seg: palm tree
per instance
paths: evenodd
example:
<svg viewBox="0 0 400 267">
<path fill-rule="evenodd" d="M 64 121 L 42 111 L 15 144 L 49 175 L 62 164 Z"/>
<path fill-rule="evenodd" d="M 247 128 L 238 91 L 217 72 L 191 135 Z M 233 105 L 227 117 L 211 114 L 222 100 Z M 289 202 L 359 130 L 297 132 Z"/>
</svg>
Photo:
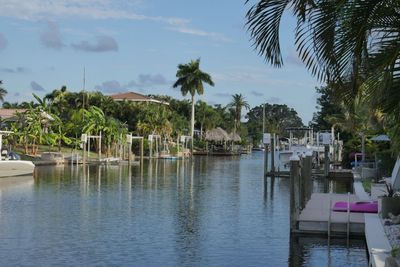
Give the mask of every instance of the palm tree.
<svg viewBox="0 0 400 267">
<path fill-rule="evenodd" d="M 247 14 L 247 26 L 258 52 L 272 65 L 279 67 L 283 65 L 279 39 L 279 30 L 283 11 L 290 7 L 297 19 L 297 25 L 295 33 L 295 42 L 299 55 L 309 70 L 321 80 L 336 83 L 335 93 L 339 94 L 341 100 L 348 102 L 350 107 L 355 95 L 358 97 L 362 96 L 374 108 L 380 109 L 394 120 L 394 125 L 398 125 L 400 121 L 400 95 L 398 89 L 400 85 L 400 55 L 399 51 L 400 35 L 400 2 L 396 0 L 377 1 L 373 0 L 318 1 L 298 0 L 294 1 L 278 0 L 260 0 L 250 8 Z M 397 136 L 400 141 L 400 131 Z"/>
<path fill-rule="evenodd" d="M 207 118 L 210 108 L 207 104 L 206 102 L 200 100 L 196 103 L 196 107 L 197 111 L 195 115 L 196 119 L 200 124 L 200 139 L 202 139 L 203 135 L 203 127 Z"/>
<path fill-rule="evenodd" d="M 249 110 L 250 109 L 250 105 L 248 103 L 242 95 L 243 94 L 235 94 L 233 95 L 232 96 L 232 100 L 228 105 L 228 107 L 234 108 L 235 112 L 235 120 L 234 131 L 236 132 L 240 130 L 241 122 L 241 114 L 243 106 L 246 110 Z"/>
<path fill-rule="evenodd" d="M 198 60 L 193 60 L 187 64 L 178 64 L 178 70 L 176 74 L 177 80 L 172 87 L 176 88 L 180 86 L 183 96 L 186 96 L 189 92 L 191 95 L 191 103 L 192 107 L 191 112 L 191 152 L 193 152 L 194 123 L 195 121 L 195 96 L 196 92 L 200 95 L 202 95 L 204 91 L 203 82 L 208 84 L 214 87 L 214 83 L 210 75 L 200 70 L 200 59 L 196 59 Z"/>
<path fill-rule="evenodd" d="M 4 100 L 5 95 L 8 93 L 6 89 L 5 89 L 1 86 L 3 83 L 1 79 L 0 82 L 0 101 L 3 102 Z"/>
<path fill-rule="evenodd" d="M 370 0 L 340 1 L 317 1 L 299 0 L 295 1 L 277 0 L 262 0 L 252 6 L 247 15 L 247 23 L 248 29 L 260 54 L 272 65 L 279 67 L 283 65 L 279 39 L 280 20 L 285 9 L 291 7 L 297 19 L 297 25 L 295 33 L 295 43 L 300 57 L 312 73 L 322 80 L 342 83 L 351 80 L 352 87 L 338 86 L 338 90 L 344 90 L 342 99 L 350 99 L 349 93 L 360 90 L 362 84 L 367 85 L 362 89 L 375 92 L 374 96 L 380 96 L 382 104 L 389 103 L 388 110 L 399 109 L 399 97 L 395 88 L 399 86 L 400 80 L 400 54 L 397 46 L 400 41 L 400 2 L 391 0 L 381 1 Z M 393 96 L 397 96 L 396 104 L 392 105 Z"/>
</svg>

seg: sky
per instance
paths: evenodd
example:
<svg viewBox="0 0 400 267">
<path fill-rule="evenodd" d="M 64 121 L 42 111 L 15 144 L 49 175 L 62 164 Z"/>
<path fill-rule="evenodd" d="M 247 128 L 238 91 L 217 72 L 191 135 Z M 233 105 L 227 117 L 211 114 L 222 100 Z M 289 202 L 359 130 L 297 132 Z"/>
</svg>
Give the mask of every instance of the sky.
<svg viewBox="0 0 400 267">
<path fill-rule="evenodd" d="M 0 0 L 0 79 L 8 93 L 4 101 L 17 102 L 33 100 L 32 93 L 42 96 L 66 85 L 69 91 L 81 91 L 83 87 L 83 74 L 85 68 L 85 90 L 90 91 L 100 91 L 106 94 L 131 91 L 147 94 L 161 94 L 183 99 L 179 89 L 173 89 L 172 85 L 176 79 L 177 65 L 201 58 L 200 68 L 210 74 L 215 83 L 214 87 L 206 86 L 204 94 L 196 97 L 211 104 L 226 104 L 230 102 L 233 94 L 242 94 L 252 107 L 267 102 L 273 104 L 285 104 L 297 111 L 305 124 L 311 120 L 316 104 L 315 87 L 321 85 L 307 70 L 298 57 L 294 45 L 294 29 L 295 21 L 289 10 L 285 14 L 281 26 L 280 39 L 285 65 L 279 69 L 270 66 L 255 50 L 245 26 L 245 15 L 250 6 L 243 0 L 207 0 L 199 1 L 177 0 L 17 0 Z"/>
</svg>

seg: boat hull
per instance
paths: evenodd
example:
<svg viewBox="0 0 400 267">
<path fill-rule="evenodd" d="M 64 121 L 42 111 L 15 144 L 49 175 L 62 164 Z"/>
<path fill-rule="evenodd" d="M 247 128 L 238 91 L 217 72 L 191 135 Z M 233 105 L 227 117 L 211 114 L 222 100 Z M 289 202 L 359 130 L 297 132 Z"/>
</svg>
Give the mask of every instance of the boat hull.
<svg viewBox="0 0 400 267">
<path fill-rule="evenodd" d="M 3 160 L 5 161 L 0 161 L 0 178 L 5 177 L 10 177 L 28 175 L 32 175 L 34 171 L 35 166 L 31 161 L 15 160 Z"/>
</svg>

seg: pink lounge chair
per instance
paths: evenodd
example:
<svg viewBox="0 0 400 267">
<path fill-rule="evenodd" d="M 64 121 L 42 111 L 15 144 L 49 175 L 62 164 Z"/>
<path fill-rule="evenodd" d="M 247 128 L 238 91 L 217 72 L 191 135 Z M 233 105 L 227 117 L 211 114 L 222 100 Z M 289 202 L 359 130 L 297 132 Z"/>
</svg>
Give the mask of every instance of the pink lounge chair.
<svg viewBox="0 0 400 267">
<path fill-rule="evenodd" d="M 377 201 L 370 202 L 368 201 L 361 201 L 357 202 L 350 202 L 350 212 L 363 213 L 377 213 L 378 211 L 378 205 Z M 348 202 L 336 202 L 333 207 L 332 209 L 333 211 L 342 212 L 347 212 L 348 204 Z"/>
</svg>

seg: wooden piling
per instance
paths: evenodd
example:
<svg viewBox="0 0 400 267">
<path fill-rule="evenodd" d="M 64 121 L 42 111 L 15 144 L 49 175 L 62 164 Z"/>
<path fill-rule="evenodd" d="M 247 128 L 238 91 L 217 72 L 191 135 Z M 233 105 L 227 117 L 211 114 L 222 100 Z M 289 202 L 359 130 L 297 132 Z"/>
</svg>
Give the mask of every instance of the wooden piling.
<svg viewBox="0 0 400 267">
<path fill-rule="evenodd" d="M 86 161 L 85 158 L 86 154 L 85 156 L 86 144 L 85 142 L 82 142 L 82 146 L 83 150 L 82 152 L 83 152 L 82 158 L 82 162 L 85 166 Z"/>
<path fill-rule="evenodd" d="M 312 191 L 312 176 L 311 178 L 312 172 L 312 155 L 311 153 L 307 153 L 305 158 L 303 158 L 301 167 L 300 198 L 300 207 L 302 210 L 305 206 L 308 200 L 310 199 Z"/>
<path fill-rule="evenodd" d="M 306 156 L 307 162 L 307 168 L 309 168 L 309 172 L 308 179 L 306 179 L 306 195 L 305 193 L 306 198 L 306 202 L 309 201 L 313 192 L 313 179 L 312 174 L 313 166 L 313 156 L 314 155 L 310 154 Z"/>
<path fill-rule="evenodd" d="M 268 172 L 268 145 L 266 144 L 264 144 L 264 175 L 265 177 Z"/>
<path fill-rule="evenodd" d="M 102 132 L 100 132 L 98 139 L 98 157 L 100 163 L 101 161 L 101 155 L 102 139 Z"/>
<path fill-rule="evenodd" d="M 132 155 L 132 140 L 129 144 L 129 149 L 128 160 L 129 166 L 131 164 L 132 158 L 131 159 Z"/>
<path fill-rule="evenodd" d="M 141 165 L 143 165 L 144 155 L 144 138 L 141 138 L 141 145 L 140 149 L 141 159 Z"/>
<path fill-rule="evenodd" d="M 149 137 L 150 144 L 149 148 L 150 146 L 149 151 L 149 157 L 151 160 L 152 157 L 152 153 L 153 155 L 152 150 L 153 143 L 152 138 L 150 139 Z"/>
<path fill-rule="evenodd" d="M 271 139 L 271 172 L 274 177 L 275 174 L 275 134 L 272 134 Z"/>
<path fill-rule="evenodd" d="M 299 159 L 297 155 L 295 155 L 291 157 L 290 162 L 290 230 L 293 231 L 297 230 L 297 220 L 299 212 L 299 189 L 300 163 Z"/>
<path fill-rule="evenodd" d="M 324 148 L 324 176 L 327 177 L 328 177 L 329 173 L 330 166 L 329 149 L 329 145 L 325 145 Z"/>
</svg>

